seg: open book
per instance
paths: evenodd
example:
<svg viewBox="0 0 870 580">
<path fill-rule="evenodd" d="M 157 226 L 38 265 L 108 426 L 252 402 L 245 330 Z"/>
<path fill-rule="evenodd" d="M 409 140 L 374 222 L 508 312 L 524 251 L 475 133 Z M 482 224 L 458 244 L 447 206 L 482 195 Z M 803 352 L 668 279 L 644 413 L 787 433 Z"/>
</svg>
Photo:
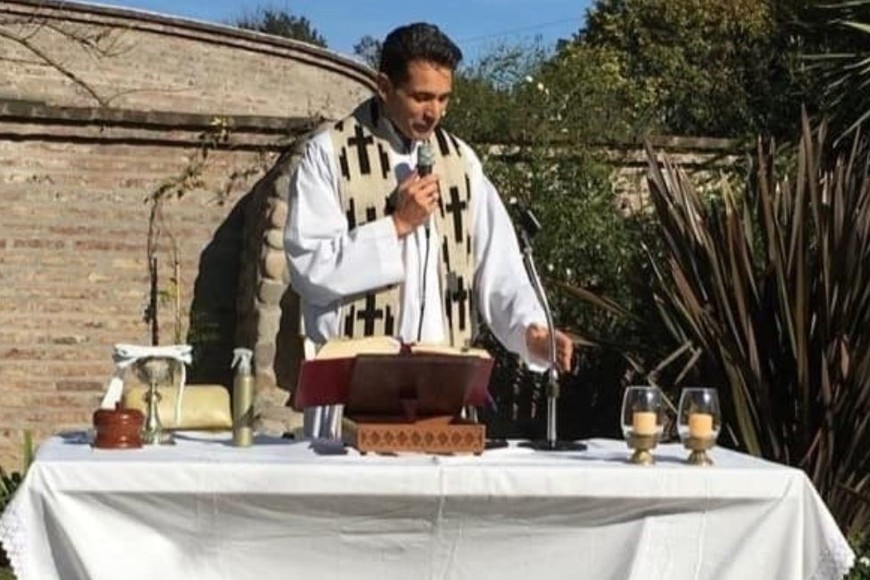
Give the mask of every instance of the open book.
<svg viewBox="0 0 870 580">
<path fill-rule="evenodd" d="M 293 400 L 293 406 L 299 410 L 310 406 L 344 404 L 346 416 L 402 414 L 412 400 L 415 411 L 421 416 L 445 415 L 457 412 L 465 405 L 484 406 L 489 400 L 487 389 L 494 361 L 484 349 L 455 348 L 443 345 L 417 344 L 406 345 L 391 337 L 374 337 L 354 340 L 343 339 L 328 341 L 318 352 L 315 359 L 303 362 Z"/>
<path fill-rule="evenodd" d="M 437 354 L 457 356 L 473 356 L 487 359 L 491 358 L 488 352 L 483 349 L 464 347 L 453 347 L 448 345 L 433 343 L 416 343 L 404 344 L 397 338 L 386 336 L 380 336 L 355 339 L 332 339 L 325 343 L 317 352 L 314 360 L 322 360 L 352 357 L 363 354 L 400 354 L 403 349 L 413 354 Z"/>
</svg>

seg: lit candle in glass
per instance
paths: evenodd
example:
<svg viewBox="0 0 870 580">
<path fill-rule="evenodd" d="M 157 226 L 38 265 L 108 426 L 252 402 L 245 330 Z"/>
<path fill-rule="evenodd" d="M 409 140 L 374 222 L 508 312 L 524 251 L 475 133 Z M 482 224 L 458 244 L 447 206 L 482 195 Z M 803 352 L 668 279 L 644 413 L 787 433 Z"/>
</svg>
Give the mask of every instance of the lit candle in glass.
<svg viewBox="0 0 870 580">
<path fill-rule="evenodd" d="M 622 431 L 628 445 L 633 451 L 630 461 L 635 464 L 646 465 L 654 465 L 654 458 L 651 452 L 656 446 L 661 435 L 662 429 L 660 422 L 662 407 L 662 392 L 655 386 L 628 386 L 624 394 L 620 420 Z"/>
<path fill-rule="evenodd" d="M 632 430 L 635 435 L 646 436 L 657 435 L 657 416 L 656 412 L 650 411 L 637 411 L 632 414 Z"/>
<path fill-rule="evenodd" d="M 677 428 L 684 446 L 691 451 L 688 462 L 693 465 L 712 465 L 712 460 L 707 452 L 715 446 L 715 442 L 720 430 L 721 414 L 718 398 L 718 394 L 714 388 L 688 387 L 682 390 L 679 406 Z"/>
<path fill-rule="evenodd" d="M 713 416 L 708 413 L 693 413 L 689 415 L 688 423 L 689 427 L 689 435 L 692 437 L 707 439 L 712 437 L 713 433 Z"/>
</svg>

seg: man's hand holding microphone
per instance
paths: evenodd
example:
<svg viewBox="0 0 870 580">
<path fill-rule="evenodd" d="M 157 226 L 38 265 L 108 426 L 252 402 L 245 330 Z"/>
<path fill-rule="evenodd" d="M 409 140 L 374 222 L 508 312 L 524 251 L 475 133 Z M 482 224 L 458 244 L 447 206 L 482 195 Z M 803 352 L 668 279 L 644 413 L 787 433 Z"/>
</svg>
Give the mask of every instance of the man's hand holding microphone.
<svg viewBox="0 0 870 580">
<path fill-rule="evenodd" d="M 396 194 L 396 204 L 392 216 L 399 237 L 404 237 L 426 222 L 433 211 L 438 207 L 439 197 L 438 176 L 432 173 L 434 162 L 434 154 L 430 144 L 425 141 L 418 147 L 418 161 L 416 170 L 401 182 L 398 186 Z"/>
</svg>

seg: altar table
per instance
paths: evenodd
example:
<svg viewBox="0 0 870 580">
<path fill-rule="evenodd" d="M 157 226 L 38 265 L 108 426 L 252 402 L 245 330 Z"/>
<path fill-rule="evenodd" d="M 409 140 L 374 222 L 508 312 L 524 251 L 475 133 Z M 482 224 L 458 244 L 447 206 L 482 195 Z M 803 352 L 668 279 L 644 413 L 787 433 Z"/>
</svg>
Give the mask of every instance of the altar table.
<svg viewBox="0 0 870 580">
<path fill-rule="evenodd" d="M 622 441 L 590 440 L 586 452 L 546 453 L 513 446 L 474 456 L 362 456 L 352 450 L 344 454 L 317 454 L 308 442 L 258 438 L 252 448 L 232 448 L 226 435 L 181 433 L 176 446 L 125 450 L 93 450 L 82 435 L 52 438 L 42 445 L 18 493 L 0 520 L 0 537 L 20 580 L 81 579 L 362 579 L 659 579 L 726 579 L 753 580 L 838 579 L 853 564 L 854 554 L 803 472 L 719 448 L 713 450 L 714 467 L 685 465 L 686 451 L 674 443 L 656 449 L 657 464 L 647 468 L 626 463 L 629 451 Z"/>
</svg>

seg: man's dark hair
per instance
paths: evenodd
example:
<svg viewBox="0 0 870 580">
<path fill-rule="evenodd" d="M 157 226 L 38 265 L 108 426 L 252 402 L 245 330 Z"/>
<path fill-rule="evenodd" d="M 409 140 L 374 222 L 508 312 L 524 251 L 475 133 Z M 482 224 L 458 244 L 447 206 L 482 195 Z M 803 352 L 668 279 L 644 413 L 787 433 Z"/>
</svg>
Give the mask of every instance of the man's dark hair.
<svg viewBox="0 0 870 580">
<path fill-rule="evenodd" d="M 462 58 L 462 51 L 437 26 L 423 22 L 411 24 L 397 28 L 388 34 L 384 41 L 381 52 L 379 71 L 383 73 L 395 84 L 401 84 L 408 80 L 408 63 L 417 60 L 434 63 L 441 66 L 447 67 L 454 72 Z"/>
</svg>

